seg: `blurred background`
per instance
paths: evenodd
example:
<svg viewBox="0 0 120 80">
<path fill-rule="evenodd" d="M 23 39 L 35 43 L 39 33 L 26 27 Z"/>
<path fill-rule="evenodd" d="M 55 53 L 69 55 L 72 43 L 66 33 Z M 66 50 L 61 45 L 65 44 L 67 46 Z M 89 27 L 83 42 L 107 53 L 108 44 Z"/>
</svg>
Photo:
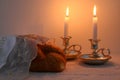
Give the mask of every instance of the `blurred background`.
<svg viewBox="0 0 120 80">
<path fill-rule="evenodd" d="M 61 47 L 63 47 L 61 38 L 64 34 L 64 25 L 66 8 L 68 5 L 70 9 L 70 13 L 69 18 L 70 18 L 69 23 L 69 31 L 68 35 L 73 37 L 72 38 L 70 41 L 70 44 L 80 44 L 82 47 L 82 51 L 83 53 L 87 53 L 90 52 L 90 42 L 87 40 L 93 37 L 93 25 L 92 21 L 93 17 L 93 7 L 95 3 L 97 7 L 98 27 L 98 38 L 101 39 L 99 46 L 100 47 L 110 48 L 111 50 L 111 54 L 120 54 L 120 7 L 120 0 L 0 0 L 0 35 L 7 35 L 26 34 L 36 34 L 45 36 L 50 38 L 51 39 L 55 40 L 55 44 L 56 44 Z"/>
</svg>

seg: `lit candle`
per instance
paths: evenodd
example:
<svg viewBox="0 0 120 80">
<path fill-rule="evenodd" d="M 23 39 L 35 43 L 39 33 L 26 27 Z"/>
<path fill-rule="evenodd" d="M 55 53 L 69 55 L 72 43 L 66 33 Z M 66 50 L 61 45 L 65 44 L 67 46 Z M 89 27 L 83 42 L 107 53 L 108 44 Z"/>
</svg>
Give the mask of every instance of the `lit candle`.
<svg viewBox="0 0 120 80">
<path fill-rule="evenodd" d="M 66 8 L 66 13 L 64 26 L 64 37 L 67 37 L 68 35 L 68 29 L 69 23 L 68 25 L 69 17 L 69 7 Z"/>
<path fill-rule="evenodd" d="M 98 19 L 96 15 L 96 5 L 94 5 L 93 14 L 93 40 L 97 40 L 97 23 Z"/>
</svg>

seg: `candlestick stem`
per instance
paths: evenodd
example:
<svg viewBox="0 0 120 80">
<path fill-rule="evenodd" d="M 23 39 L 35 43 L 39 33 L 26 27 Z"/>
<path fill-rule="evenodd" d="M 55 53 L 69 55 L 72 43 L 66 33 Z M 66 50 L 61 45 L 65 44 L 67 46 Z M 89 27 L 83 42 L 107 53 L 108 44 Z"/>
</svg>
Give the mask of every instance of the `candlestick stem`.
<svg viewBox="0 0 120 80">
<path fill-rule="evenodd" d="M 61 37 L 63 40 L 64 49 L 65 55 L 67 52 L 67 51 L 69 44 L 69 40 L 73 37 L 69 36 L 66 36 L 68 37 Z"/>
<path fill-rule="evenodd" d="M 93 49 L 92 56 L 95 57 L 99 57 L 98 53 L 97 55 L 98 43 L 100 40 L 89 39 L 89 40 L 91 43 L 91 49 Z"/>
</svg>

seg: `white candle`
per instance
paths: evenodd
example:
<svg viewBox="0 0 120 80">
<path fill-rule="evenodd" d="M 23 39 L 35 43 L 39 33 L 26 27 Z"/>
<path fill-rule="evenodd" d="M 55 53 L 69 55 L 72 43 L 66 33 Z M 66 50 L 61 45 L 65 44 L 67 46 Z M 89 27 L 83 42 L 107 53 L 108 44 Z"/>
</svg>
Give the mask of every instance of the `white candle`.
<svg viewBox="0 0 120 80">
<path fill-rule="evenodd" d="M 93 40 L 97 40 L 97 23 L 98 19 L 96 15 L 96 5 L 94 5 L 93 14 Z"/>
<path fill-rule="evenodd" d="M 64 37 L 67 37 L 68 35 L 68 31 L 69 23 L 68 25 L 69 17 L 69 7 L 67 7 L 66 12 L 65 20 L 64 27 Z"/>
</svg>

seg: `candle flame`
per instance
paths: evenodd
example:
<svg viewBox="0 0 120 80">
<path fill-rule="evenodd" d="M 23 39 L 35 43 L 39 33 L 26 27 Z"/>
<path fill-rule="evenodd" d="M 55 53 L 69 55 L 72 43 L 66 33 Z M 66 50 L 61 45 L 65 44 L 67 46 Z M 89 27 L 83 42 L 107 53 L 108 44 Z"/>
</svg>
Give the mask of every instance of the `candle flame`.
<svg viewBox="0 0 120 80">
<path fill-rule="evenodd" d="M 67 7 L 66 10 L 66 15 L 68 18 L 69 14 L 69 7 Z"/>
<path fill-rule="evenodd" d="M 96 10 L 97 12 L 96 8 L 97 9 L 95 4 L 93 10 L 93 15 L 96 16 Z"/>
</svg>

